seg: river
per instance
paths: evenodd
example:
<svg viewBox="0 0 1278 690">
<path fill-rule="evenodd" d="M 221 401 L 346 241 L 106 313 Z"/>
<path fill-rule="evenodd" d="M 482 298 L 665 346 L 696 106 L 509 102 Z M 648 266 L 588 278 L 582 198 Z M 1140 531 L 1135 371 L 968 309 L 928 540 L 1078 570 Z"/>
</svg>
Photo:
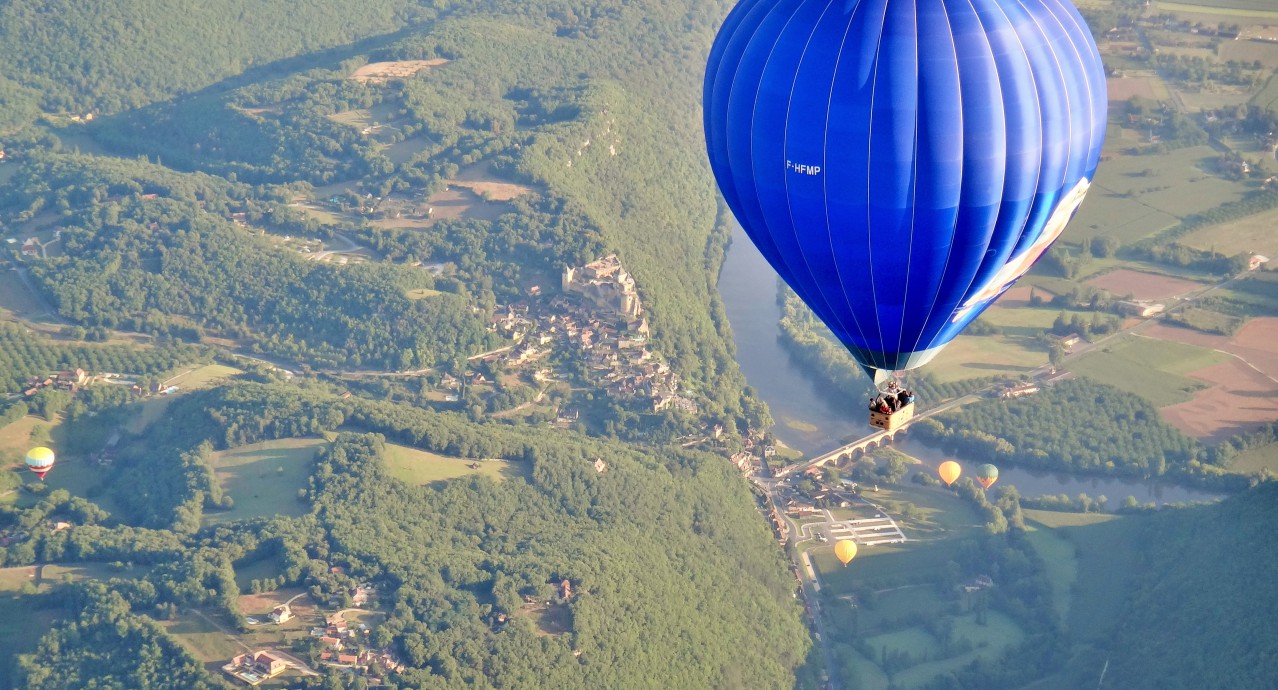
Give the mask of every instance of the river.
<svg viewBox="0 0 1278 690">
<path fill-rule="evenodd" d="M 748 382 L 768 404 L 777 423 L 774 433 L 784 444 L 811 456 L 833 449 L 846 440 L 858 438 L 871 432 L 859 397 L 855 400 L 810 377 L 778 340 L 781 309 L 776 300 L 777 275 L 740 228 L 736 228 L 718 284 L 734 334 L 738 362 Z M 1140 501 L 1161 503 L 1212 500 L 1220 495 L 1163 483 L 1047 472 L 1001 467 L 999 483 L 1015 485 L 1024 497 L 1066 494 L 1072 497 L 1084 492 L 1093 498 L 1105 495 L 1113 506 L 1130 494 Z M 896 447 L 934 467 L 946 458 L 941 451 L 908 440 Z"/>
</svg>

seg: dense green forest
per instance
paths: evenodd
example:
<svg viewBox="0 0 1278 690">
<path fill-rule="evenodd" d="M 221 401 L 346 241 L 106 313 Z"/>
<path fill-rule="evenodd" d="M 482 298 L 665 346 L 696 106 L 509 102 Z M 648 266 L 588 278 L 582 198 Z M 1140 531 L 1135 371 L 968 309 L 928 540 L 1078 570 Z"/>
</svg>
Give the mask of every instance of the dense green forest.
<svg viewBox="0 0 1278 690">
<path fill-rule="evenodd" d="M 1116 687 L 1178 690 L 1203 687 L 1268 688 L 1278 672 L 1278 661 L 1274 660 L 1275 632 L 1271 618 L 1256 613 L 1278 597 L 1272 579 L 1260 575 L 1278 567 L 1278 549 L 1270 522 L 1278 503 L 1278 485 L 1270 482 L 1218 505 L 1190 509 L 1156 516 L 1141 541 L 1146 577 L 1135 581 L 1110 644 L 1114 655 L 1105 682 Z"/>
</svg>

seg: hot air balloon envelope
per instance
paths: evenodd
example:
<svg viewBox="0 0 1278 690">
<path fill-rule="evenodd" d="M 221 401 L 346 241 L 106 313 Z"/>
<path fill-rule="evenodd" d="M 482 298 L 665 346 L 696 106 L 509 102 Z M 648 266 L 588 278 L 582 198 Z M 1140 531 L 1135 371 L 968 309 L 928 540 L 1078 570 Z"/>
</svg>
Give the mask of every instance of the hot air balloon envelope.
<svg viewBox="0 0 1278 690">
<path fill-rule="evenodd" d="M 890 371 L 921 367 L 983 311 L 1048 249 L 1080 204 L 1092 180 L 1104 137 L 1107 98 L 1104 68 L 1093 39 L 1077 10 L 1064 0 L 741 0 L 724 22 L 709 55 L 703 95 L 704 127 L 710 163 L 720 190 L 738 221 L 775 270 L 822 320 L 877 383 Z"/>
<path fill-rule="evenodd" d="M 958 479 L 961 474 L 961 466 L 956 461 L 944 461 L 938 468 L 938 473 L 941 478 L 947 485 L 952 485 Z"/>
<path fill-rule="evenodd" d="M 836 556 L 845 567 L 856 555 L 858 550 L 857 544 L 851 540 L 840 540 L 835 544 L 834 551 Z"/>
<path fill-rule="evenodd" d="M 979 466 L 976 472 L 976 480 L 986 489 L 990 488 L 998 479 L 998 469 L 994 465 L 986 463 Z"/>
<path fill-rule="evenodd" d="M 26 455 L 25 462 L 27 468 L 33 472 L 42 480 L 47 472 L 54 466 L 55 458 L 53 451 L 46 447 L 38 447 L 30 450 Z"/>
</svg>

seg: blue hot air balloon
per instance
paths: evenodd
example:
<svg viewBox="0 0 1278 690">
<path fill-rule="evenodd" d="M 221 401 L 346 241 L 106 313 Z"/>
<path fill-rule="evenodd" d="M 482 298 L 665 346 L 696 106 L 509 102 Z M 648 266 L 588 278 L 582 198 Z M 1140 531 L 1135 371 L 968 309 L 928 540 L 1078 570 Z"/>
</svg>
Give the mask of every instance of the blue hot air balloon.
<svg viewBox="0 0 1278 690">
<path fill-rule="evenodd" d="M 925 364 L 1031 266 L 1059 235 L 1086 193 L 1100 155 L 1106 120 L 1105 74 L 1095 43 L 1076 9 L 1065 0 L 742 0 L 728 16 L 712 47 L 704 85 L 704 127 L 712 170 L 730 209 L 770 263 L 878 383 L 890 372 Z"/>
</svg>

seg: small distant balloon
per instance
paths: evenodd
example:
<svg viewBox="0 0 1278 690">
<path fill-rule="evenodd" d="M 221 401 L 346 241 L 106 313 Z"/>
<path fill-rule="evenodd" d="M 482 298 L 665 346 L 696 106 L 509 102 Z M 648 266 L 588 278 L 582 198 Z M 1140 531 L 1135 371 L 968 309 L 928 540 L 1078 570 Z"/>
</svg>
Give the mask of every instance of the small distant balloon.
<svg viewBox="0 0 1278 690">
<path fill-rule="evenodd" d="M 857 554 L 858 548 L 855 542 L 851 540 L 840 540 L 835 544 L 834 551 L 836 556 L 845 567 Z"/>
<path fill-rule="evenodd" d="M 998 470 L 996 466 L 987 463 L 980 465 L 977 469 L 976 476 L 977 480 L 985 489 L 989 489 L 998 479 Z"/>
<path fill-rule="evenodd" d="M 46 447 L 37 447 L 30 450 L 27 454 L 25 459 L 25 463 L 28 469 L 34 473 L 42 480 L 47 472 L 51 470 L 55 461 L 55 456 L 52 450 Z"/>
<path fill-rule="evenodd" d="M 951 485 L 958 479 L 961 474 L 961 469 L 960 464 L 952 460 L 941 463 L 938 469 L 938 473 L 940 477 L 947 485 Z"/>
</svg>

